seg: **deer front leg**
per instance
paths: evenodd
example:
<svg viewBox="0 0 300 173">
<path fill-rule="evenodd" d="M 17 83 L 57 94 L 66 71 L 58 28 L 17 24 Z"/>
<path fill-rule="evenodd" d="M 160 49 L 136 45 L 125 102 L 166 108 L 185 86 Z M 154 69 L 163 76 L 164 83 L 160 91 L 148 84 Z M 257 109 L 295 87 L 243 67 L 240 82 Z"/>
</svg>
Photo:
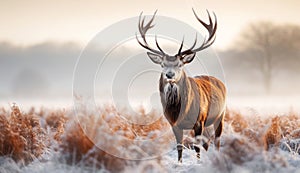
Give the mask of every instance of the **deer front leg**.
<svg viewBox="0 0 300 173">
<path fill-rule="evenodd" d="M 177 127 L 178 126 L 173 126 L 172 129 L 176 139 L 177 144 L 178 158 L 178 162 L 182 162 L 182 152 L 183 148 L 182 144 L 183 134 L 183 130 Z"/>
<path fill-rule="evenodd" d="M 197 121 L 194 127 L 195 137 L 197 141 L 197 137 L 201 136 L 203 132 L 204 124 L 204 122 L 202 122 L 198 121 L 198 123 Z M 194 146 L 194 148 L 197 154 L 197 158 L 200 159 L 200 147 L 196 146 Z M 209 145 L 205 143 L 204 145 L 203 143 L 203 147 L 207 150 L 208 146 Z M 200 142 L 199 143 L 200 145 Z"/>
</svg>

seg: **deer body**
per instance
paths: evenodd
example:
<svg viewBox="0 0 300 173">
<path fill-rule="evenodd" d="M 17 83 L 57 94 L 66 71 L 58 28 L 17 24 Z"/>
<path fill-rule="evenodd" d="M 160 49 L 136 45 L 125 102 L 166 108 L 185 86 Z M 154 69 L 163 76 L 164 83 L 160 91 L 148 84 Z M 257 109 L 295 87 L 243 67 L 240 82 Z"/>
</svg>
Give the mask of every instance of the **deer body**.
<svg viewBox="0 0 300 173">
<path fill-rule="evenodd" d="M 139 31 L 143 39 L 143 43 L 136 37 L 139 44 L 151 52 L 147 52 L 150 59 L 155 63 L 161 65 L 162 71 L 159 83 L 159 87 L 160 95 L 165 117 L 172 127 L 177 143 L 178 157 L 178 161 L 182 162 L 182 151 L 183 129 L 193 129 L 195 133 L 195 137 L 202 135 L 203 129 L 208 126 L 213 125 L 215 130 L 215 145 L 219 150 L 220 142 L 219 138 L 222 132 L 225 113 L 225 108 L 226 90 L 224 84 L 216 78 L 211 76 L 199 76 L 192 78 L 187 76 L 182 67 L 186 64 L 192 62 L 197 52 L 202 50 L 210 46 L 214 42 L 217 23 L 213 24 L 209 14 L 209 20 L 210 24 L 205 23 L 199 19 L 195 12 L 194 13 L 197 19 L 208 31 L 209 35 L 208 39 L 204 41 L 200 47 L 194 49 L 197 41 L 197 36 L 192 47 L 182 52 L 183 40 L 177 54 L 173 56 L 168 55 L 161 49 L 156 38 L 156 45 L 159 50 L 151 49 L 147 42 L 145 35 L 148 30 L 153 27 L 152 22 L 154 18 L 155 14 L 149 22 L 144 25 L 145 21 L 145 17 L 141 23 L 141 17 L 140 15 L 139 27 Z M 200 150 L 199 146 L 194 146 L 198 158 L 200 158 Z M 208 145 L 206 142 L 203 146 L 207 151 Z"/>
<path fill-rule="evenodd" d="M 182 153 L 182 146 L 183 130 L 189 129 L 193 129 L 195 133 L 195 136 L 202 135 L 203 129 L 214 124 L 216 138 L 215 143 L 218 148 L 219 146 L 219 137 L 220 137 L 223 125 L 223 120 L 225 112 L 225 102 L 226 92 L 225 87 L 221 81 L 211 76 L 200 76 L 193 78 L 187 77 L 185 73 L 184 74 L 177 85 L 178 86 L 171 86 L 167 84 L 169 83 L 164 82 L 162 76 L 160 79 L 159 86 L 161 101 L 162 105 L 164 109 L 164 114 L 166 118 L 172 127 L 178 146 L 177 145 L 178 153 L 178 160 L 181 161 Z M 201 148 L 195 146 L 195 149 L 200 157 L 199 153 Z M 204 148 L 207 150 L 209 144 L 204 144 Z M 172 87 L 178 87 L 172 90 Z M 167 86 L 168 90 L 165 89 Z"/>
<path fill-rule="evenodd" d="M 194 78 L 187 77 L 185 72 L 183 76 L 180 80 L 179 83 L 175 86 L 172 86 L 165 82 L 161 76 L 159 83 L 159 87 L 161 100 L 162 105 L 164 109 L 164 114 L 166 118 L 172 126 L 176 126 L 182 129 L 193 129 L 195 122 L 200 122 L 205 121 L 205 126 L 209 126 L 213 124 L 216 120 L 220 118 L 221 114 L 225 108 L 225 87 L 222 82 L 215 78 L 211 76 L 198 76 Z M 172 90 L 173 87 L 177 88 Z"/>
</svg>

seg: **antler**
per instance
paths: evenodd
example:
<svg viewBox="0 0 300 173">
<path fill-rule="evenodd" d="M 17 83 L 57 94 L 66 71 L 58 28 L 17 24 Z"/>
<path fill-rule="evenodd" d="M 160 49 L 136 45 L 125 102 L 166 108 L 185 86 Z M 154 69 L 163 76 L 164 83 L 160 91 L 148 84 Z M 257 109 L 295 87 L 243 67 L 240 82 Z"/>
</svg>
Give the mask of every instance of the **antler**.
<svg viewBox="0 0 300 173">
<path fill-rule="evenodd" d="M 217 23 L 217 18 L 214 12 L 213 13 L 215 20 L 215 22 L 213 23 L 209 12 L 207 11 L 209 19 L 209 24 L 207 24 L 200 19 L 195 12 L 194 9 L 192 9 L 194 14 L 197 19 L 207 30 L 209 34 L 208 39 L 204 38 L 204 40 L 200 47 L 199 47 L 195 49 L 194 48 L 197 42 L 197 34 L 194 42 L 191 48 L 188 49 L 182 52 L 181 51 L 181 50 L 183 46 L 183 40 L 182 42 L 179 50 L 177 55 L 181 55 L 193 53 L 200 51 L 207 48 L 207 47 L 211 46 L 214 42 L 216 37 Z"/>
<path fill-rule="evenodd" d="M 153 27 L 155 26 L 153 25 L 152 24 L 152 23 L 154 19 L 157 12 L 157 9 L 154 13 L 153 17 L 151 18 L 149 22 L 144 25 L 145 21 L 145 17 L 144 16 L 142 20 L 142 11 L 139 17 L 139 27 L 138 25 L 139 32 L 142 38 L 143 43 L 139 40 L 137 35 L 136 33 L 136 38 L 139 44 L 146 49 L 156 54 L 161 55 L 165 55 L 164 51 L 162 50 L 157 41 L 157 37 L 155 35 L 155 39 L 156 45 L 159 50 L 160 51 L 150 48 L 150 47 L 146 40 L 146 32 Z"/>
</svg>

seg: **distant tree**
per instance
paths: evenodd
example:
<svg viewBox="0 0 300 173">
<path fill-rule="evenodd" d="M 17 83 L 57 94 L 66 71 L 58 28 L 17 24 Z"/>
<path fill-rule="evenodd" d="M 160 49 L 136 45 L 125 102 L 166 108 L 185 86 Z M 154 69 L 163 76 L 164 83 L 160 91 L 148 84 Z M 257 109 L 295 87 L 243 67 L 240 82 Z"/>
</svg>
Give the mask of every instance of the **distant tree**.
<svg viewBox="0 0 300 173">
<path fill-rule="evenodd" d="M 252 56 L 252 60 L 258 65 L 259 69 L 262 73 L 263 77 L 265 92 L 268 94 L 270 94 L 272 87 L 272 80 L 276 71 L 277 67 L 282 66 L 289 68 L 288 66 L 292 66 L 300 62 L 299 60 L 300 40 L 300 27 L 296 25 L 276 25 L 272 23 L 268 22 L 261 22 L 250 24 L 242 33 L 237 45 L 238 45 L 239 49 L 243 52 L 248 56 Z"/>
</svg>

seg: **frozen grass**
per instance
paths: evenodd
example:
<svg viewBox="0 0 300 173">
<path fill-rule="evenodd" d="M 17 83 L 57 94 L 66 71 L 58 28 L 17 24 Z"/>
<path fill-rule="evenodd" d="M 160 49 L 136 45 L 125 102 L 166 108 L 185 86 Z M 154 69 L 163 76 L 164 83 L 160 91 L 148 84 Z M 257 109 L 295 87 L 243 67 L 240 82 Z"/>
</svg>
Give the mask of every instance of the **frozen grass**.
<svg viewBox="0 0 300 173">
<path fill-rule="evenodd" d="M 33 108 L 27 112 L 22 112 L 17 105 L 12 105 L 10 109 L 0 108 L 0 172 L 132 172 L 239 172 L 295 172 L 300 166 L 300 115 L 292 111 L 285 115 L 270 115 L 266 116 L 257 114 L 245 116 L 235 110 L 228 110 L 225 119 L 225 125 L 223 134 L 221 138 L 221 150 L 217 152 L 212 144 L 207 152 L 202 149 L 201 154 L 201 159 L 197 160 L 195 151 L 189 148 L 194 141 L 193 134 L 188 131 L 185 134 L 185 147 L 182 164 L 177 164 L 177 153 L 173 136 L 169 125 L 163 117 L 154 112 L 146 115 L 142 107 L 139 114 L 129 116 L 126 110 L 119 112 L 111 106 L 100 109 L 95 114 L 83 109 L 76 118 L 73 112 L 68 110 L 50 110 L 43 108 L 37 111 Z M 211 129 L 209 127 L 205 133 L 207 137 L 212 135 Z M 129 122 L 138 122 L 138 124 L 133 124 Z"/>
<path fill-rule="evenodd" d="M 0 114 L 0 156 L 6 156 L 10 157 L 15 161 L 19 163 L 24 165 L 29 163 L 42 155 L 46 147 L 45 139 L 46 141 L 45 131 L 40 125 L 38 117 L 31 113 L 27 114 L 22 113 L 16 105 L 12 105 L 10 113 L 3 109 Z"/>
</svg>

